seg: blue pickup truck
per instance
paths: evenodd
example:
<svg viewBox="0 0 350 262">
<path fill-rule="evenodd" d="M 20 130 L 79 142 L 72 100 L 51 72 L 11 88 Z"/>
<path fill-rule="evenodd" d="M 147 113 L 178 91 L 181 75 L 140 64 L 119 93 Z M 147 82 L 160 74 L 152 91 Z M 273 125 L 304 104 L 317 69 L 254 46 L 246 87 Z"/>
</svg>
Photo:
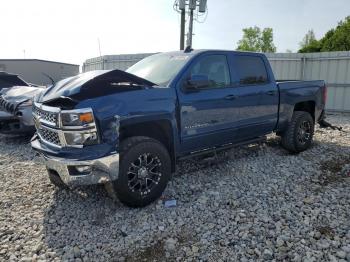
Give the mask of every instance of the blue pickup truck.
<svg viewBox="0 0 350 262">
<path fill-rule="evenodd" d="M 142 60 L 124 72 L 119 70 L 87 72 L 61 81 L 34 98 L 33 112 L 37 133 L 32 140 L 32 147 L 43 155 L 51 182 L 60 188 L 102 183 L 111 188 L 122 203 L 134 207 L 145 206 L 160 197 L 176 168 L 176 164 L 179 159 L 208 153 L 238 145 L 247 144 L 261 140 L 268 134 L 274 132 L 281 137 L 281 145 L 290 152 L 297 153 L 307 149 L 312 142 L 315 124 L 323 119 L 326 96 L 326 89 L 324 81 L 294 81 L 276 82 L 267 58 L 263 54 L 243 52 L 212 50 L 186 50 L 152 55 Z"/>
</svg>

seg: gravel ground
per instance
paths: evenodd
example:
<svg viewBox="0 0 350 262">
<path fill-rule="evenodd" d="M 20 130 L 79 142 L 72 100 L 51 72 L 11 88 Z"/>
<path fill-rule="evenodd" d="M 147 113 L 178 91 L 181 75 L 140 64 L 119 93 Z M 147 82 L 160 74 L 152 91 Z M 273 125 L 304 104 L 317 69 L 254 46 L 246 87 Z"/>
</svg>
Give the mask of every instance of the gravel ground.
<svg viewBox="0 0 350 262">
<path fill-rule="evenodd" d="M 268 139 L 267 143 L 234 149 L 221 156 L 219 163 L 201 163 L 183 162 L 167 189 L 163 199 L 143 209 L 130 209 L 112 201 L 101 187 L 78 188 L 73 191 L 60 191 L 51 186 L 46 175 L 46 171 L 40 160 L 31 149 L 26 139 L 0 136 L 0 261 L 46 261 L 141 261 L 187 260 L 217 261 L 280 260 L 305 261 L 350 261 L 350 115 L 331 115 L 327 118 L 331 123 L 343 126 L 346 133 L 327 129 L 317 129 L 312 148 L 298 155 L 291 155 L 279 147 L 279 139 L 273 136 Z M 177 206 L 169 208 L 164 207 L 164 200 L 177 199 Z"/>
</svg>

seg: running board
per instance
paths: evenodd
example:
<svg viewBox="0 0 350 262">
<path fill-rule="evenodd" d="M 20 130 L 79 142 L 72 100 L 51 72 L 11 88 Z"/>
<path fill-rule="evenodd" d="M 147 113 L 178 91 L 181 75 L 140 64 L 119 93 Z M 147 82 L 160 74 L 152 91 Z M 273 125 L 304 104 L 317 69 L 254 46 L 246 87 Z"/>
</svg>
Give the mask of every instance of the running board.
<svg viewBox="0 0 350 262">
<path fill-rule="evenodd" d="M 194 151 L 189 154 L 178 158 L 178 160 L 183 160 L 197 156 L 204 155 L 210 153 L 215 153 L 219 151 L 226 150 L 235 147 L 256 143 L 266 142 L 267 138 L 268 137 L 264 136 L 262 137 L 258 137 L 250 140 L 246 140 L 238 143 L 230 143 L 222 145 L 217 147 L 205 149 L 197 151 Z"/>
</svg>

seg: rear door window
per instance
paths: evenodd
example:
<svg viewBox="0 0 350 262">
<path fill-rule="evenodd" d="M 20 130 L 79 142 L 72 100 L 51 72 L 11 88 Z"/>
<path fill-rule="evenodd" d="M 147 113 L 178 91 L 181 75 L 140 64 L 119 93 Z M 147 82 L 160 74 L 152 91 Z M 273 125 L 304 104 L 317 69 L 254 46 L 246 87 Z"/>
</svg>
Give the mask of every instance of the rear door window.
<svg viewBox="0 0 350 262">
<path fill-rule="evenodd" d="M 237 72 L 239 84 L 242 85 L 256 85 L 261 84 L 268 83 L 268 76 L 265 64 L 262 58 L 258 56 L 238 55 L 234 56 L 235 64 L 234 70 Z"/>
</svg>

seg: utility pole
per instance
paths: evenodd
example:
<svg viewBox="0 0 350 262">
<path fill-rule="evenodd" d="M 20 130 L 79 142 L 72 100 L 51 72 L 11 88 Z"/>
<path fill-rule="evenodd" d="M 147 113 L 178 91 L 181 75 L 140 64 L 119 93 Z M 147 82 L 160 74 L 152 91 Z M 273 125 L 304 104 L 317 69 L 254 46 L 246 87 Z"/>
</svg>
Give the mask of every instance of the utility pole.
<svg viewBox="0 0 350 262">
<path fill-rule="evenodd" d="M 185 25 L 186 5 L 186 0 L 179 0 L 179 9 L 181 13 L 181 17 L 180 34 L 180 50 L 184 50 L 185 36 Z"/>
<path fill-rule="evenodd" d="M 190 13 L 189 29 L 187 36 L 187 41 L 186 45 L 190 47 L 192 47 L 192 43 L 193 29 L 193 11 L 191 8 Z"/>
<path fill-rule="evenodd" d="M 207 0 L 175 0 L 174 9 L 181 14 L 180 36 L 180 50 L 184 50 L 185 44 L 184 46 L 185 38 L 185 31 L 186 17 L 186 13 L 188 13 L 189 17 L 188 31 L 187 35 L 186 46 L 188 47 L 192 47 L 193 28 L 194 14 L 198 6 L 198 13 L 206 13 L 207 9 Z M 186 12 L 186 6 L 188 6 L 188 12 Z M 197 18 L 197 22 L 198 20 L 198 16 L 196 16 Z"/>
<path fill-rule="evenodd" d="M 182 11 L 181 9 L 181 18 L 180 35 L 180 50 L 184 50 L 185 34 L 185 7 Z"/>
<path fill-rule="evenodd" d="M 192 43 L 193 29 L 193 13 L 196 8 L 196 0 L 189 0 L 189 8 L 190 12 L 189 14 L 190 18 L 189 23 L 189 28 L 187 36 L 187 41 L 186 45 L 190 47 L 192 47 Z"/>
</svg>

